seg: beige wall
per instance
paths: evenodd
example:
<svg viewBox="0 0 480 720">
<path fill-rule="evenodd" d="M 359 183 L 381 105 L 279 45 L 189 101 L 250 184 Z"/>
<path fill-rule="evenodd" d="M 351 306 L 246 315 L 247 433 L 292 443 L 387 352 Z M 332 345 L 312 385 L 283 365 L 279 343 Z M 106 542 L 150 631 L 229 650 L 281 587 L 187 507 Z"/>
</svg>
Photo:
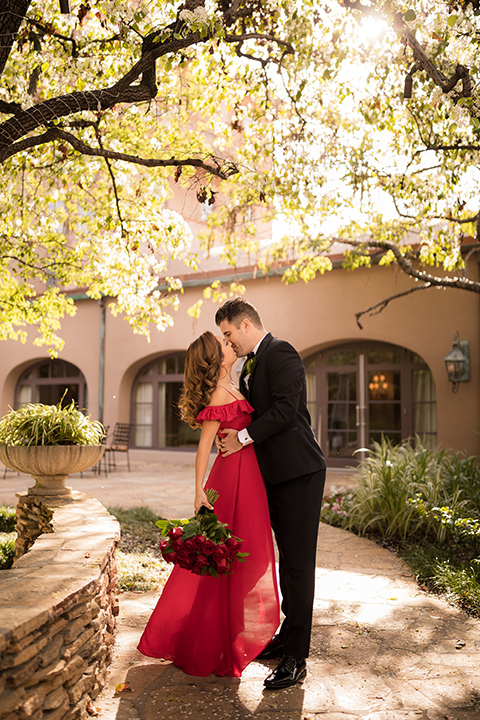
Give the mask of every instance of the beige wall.
<svg viewBox="0 0 480 720">
<path fill-rule="evenodd" d="M 437 393 L 438 441 L 441 446 L 478 454 L 480 443 L 479 362 L 479 321 L 480 299 L 476 294 L 455 290 L 431 290 L 419 292 L 391 303 L 382 313 L 373 317 L 362 317 L 363 331 L 357 325 L 354 315 L 387 297 L 410 288 L 412 284 L 397 268 L 376 268 L 350 272 L 336 270 L 316 279 L 307 285 L 302 282 L 287 287 L 278 277 L 262 278 L 246 282 L 246 298 L 258 308 L 266 326 L 273 334 L 289 340 L 305 358 L 320 349 L 351 341 L 378 341 L 395 344 L 410 349 L 424 358 L 433 373 Z M 162 333 L 153 330 L 150 343 L 142 336 L 133 335 L 127 322 L 106 312 L 104 422 L 112 426 L 117 421 L 129 421 L 132 383 L 138 371 L 151 359 L 160 354 L 184 350 L 193 339 L 206 329 L 215 330 L 214 315 L 217 305 L 206 301 L 200 319 L 196 322 L 187 315 L 187 308 L 199 298 L 201 287 L 186 287 L 180 311 L 174 314 L 175 326 Z M 62 332 L 66 342 L 61 358 L 76 365 L 84 374 L 88 383 L 89 409 L 94 419 L 98 414 L 100 327 L 101 312 L 97 301 L 79 301 L 77 317 L 65 319 Z M 26 366 L 48 355 L 29 343 L 25 345 L 6 341 L 0 344 L 0 414 L 5 413 L 13 402 L 16 381 Z M 471 382 L 461 384 L 457 394 L 453 394 L 446 375 L 444 357 L 451 348 L 454 333 L 458 329 L 461 339 L 470 341 Z"/>
</svg>

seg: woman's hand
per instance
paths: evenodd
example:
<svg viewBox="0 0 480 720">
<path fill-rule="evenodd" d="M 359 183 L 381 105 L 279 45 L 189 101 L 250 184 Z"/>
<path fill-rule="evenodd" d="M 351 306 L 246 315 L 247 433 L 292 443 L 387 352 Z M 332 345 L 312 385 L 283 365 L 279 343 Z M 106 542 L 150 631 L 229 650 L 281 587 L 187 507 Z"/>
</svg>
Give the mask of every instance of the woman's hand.
<svg viewBox="0 0 480 720">
<path fill-rule="evenodd" d="M 205 506 L 209 509 L 213 511 L 213 506 L 209 502 L 206 494 L 203 488 L 201 491 L 197 491 L 195 495 L 194 506 L 195 514 L 198 514 L 200 507 Z"/>
</svg>

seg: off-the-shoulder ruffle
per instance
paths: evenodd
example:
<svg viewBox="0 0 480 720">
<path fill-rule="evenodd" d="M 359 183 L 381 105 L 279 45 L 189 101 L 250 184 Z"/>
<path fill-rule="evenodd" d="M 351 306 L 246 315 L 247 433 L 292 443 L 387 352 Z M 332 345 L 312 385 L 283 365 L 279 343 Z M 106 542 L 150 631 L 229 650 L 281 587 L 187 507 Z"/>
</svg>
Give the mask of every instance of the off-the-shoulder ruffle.
<svg viewBox="0 0 480 720">
<path fill-rule="evenodd" d="M 238 416 L 239 412 L 252 413 L 253 409 L 246 399 L 240 399 L 224 405 L 206 407 L 197 415 L 197 420 L 202 421 L 211 421 L 213 420 L 223 422 L 229 421 Z"/>
</svg>

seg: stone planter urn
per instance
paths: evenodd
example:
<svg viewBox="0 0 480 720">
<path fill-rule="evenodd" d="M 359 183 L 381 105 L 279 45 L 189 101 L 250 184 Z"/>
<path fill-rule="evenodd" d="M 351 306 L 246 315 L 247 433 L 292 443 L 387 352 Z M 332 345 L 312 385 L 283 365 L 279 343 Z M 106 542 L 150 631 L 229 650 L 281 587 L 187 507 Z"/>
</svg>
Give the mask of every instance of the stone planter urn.
<svg viewBox="0 0 480 720">
<path fill-rule="evenodd" d="M 105 451 L 105 445 L 46 445 L 42 446 L 0 445 L 0 461 L 11 469 L 32 475 L 36 483 L 28 489 L 28 495 L 57 496 L 71 496 L 72 488 L 66 486 L 65 481 L 70 473 L 84 471 L 96 464 L 102 457 Z"/>
</svg>

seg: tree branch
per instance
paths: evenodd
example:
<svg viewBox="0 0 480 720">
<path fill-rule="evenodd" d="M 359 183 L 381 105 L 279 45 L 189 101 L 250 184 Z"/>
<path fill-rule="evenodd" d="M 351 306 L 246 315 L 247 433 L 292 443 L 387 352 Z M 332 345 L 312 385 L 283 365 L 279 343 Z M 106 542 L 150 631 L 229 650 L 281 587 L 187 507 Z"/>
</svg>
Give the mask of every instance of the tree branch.
<svg viewBox="0 0 480 720">
<path fill-rule="evenodd" d="M 125 237 L 127 233 L 126 232 L 123 218 L 121 210 L 116 180 L 111 163 L 109 158 L 103 155 L 111 180 L 115 199 L 116 208 L 121 230 L 122 237 Z M 98 122 L 95 126 L 95 132 L 99 148 L 103 153 L 105 152 L 103 144 L 98 125 Z"/>
<path fill-rule="evenodd" d="M 361 312 L 355 313 L 355 316 L 358 327 L 363 331 L 363 326 L 360 322 L 361 317 L 368 314 L 371 317 L 382 312 L 387 307 L 390 302 L 422 290 L 430 289 L 433 286 L 429 283 L 422 286 L 417 286 L 403 292 L 399 293 L 381 301 Z"/>
<path fill-rule="evenodd" d="M 14 145 L 15 141 L 39 127 L 44 126 L 56 118 L 87 110 L 98 112 L 109 108 L 119 102 L 127 102 L 136 103 L 151 100 L 151 94 L 147 87 L 139 85 L 118 91 L 116 86 L 100 90 L 73 93 L 48 100 L 21 112 L 0 125 L 0 164 L 12 155 L 22 150 L 21 143 Z"/>
<path fill-rule="evenodd" d="M 17 114 L 22 111 L 22 107 L 19 103 L 11 102 L 7 102 L 3 100 L 0 100 L 0 113 L 12 115 L 10 114 Z"/>
<path fill-rule="evenodd" d="M 64 266 L 72 268 L 78 271 L 82 269 L 81 264 L 77 266 L 71 263 L 60 262 L 54 261 L 39 265 L 25 261 L 25 260 L 18 256 L 9 254 L 0 254 L 0 260 L 11 260 L 24 267 L 27 267 L 39 274 L 44 274 L 53 268 L 59 268 Z"/>
<path fill-rule="evenodd" d="M 17 114 L 0 125 L 0 156 L 0 163 L 15 153 L 9 152 L 9 148 L 15 141 L 39 127 L 47 124 L 57 118 L 84 111 L 98 112 L 109 108 L 118 103 L 138 103 L 150 100 L 156 95 L 157 90 L 153 80 L 155 60 L 168 53 L 175 53 L 181 49 L 209 39 L 211 34 L 201 38 L 200 32 L 194 32 L 183 38 L 155 43 L 155 38 L 161 37 L 161 33 L 157 33 L 145 39 L 140 60 L 113 86 L 93 91 L 78 91 L 42 102 Z M 144 74 L 145 81 L 138 85 L 131 84 Z"/>
<path fill-rule="evenodd" d="M 461 289 L 480 294 L 480 282 L 475 282 L 464 277 L 442 277 L 433 275 L 425 271 L 416 269 L 408 258 L 404 255 L 399 247 L 394 243 L 383 241 L 367 240 L 369 241 L 359 241 L 342 239 L 337 242 L 346 243 L 358 248 L 365 247 L 377 248 L 385 251 L 390 250 L 394 255 L 397 263 L 402 270 L 409 276 L 428 284 L 428 286 Z"/>
<path fill-rule="evenodd" d="M 209 160 L 203 160 L 199 158 L 193 158 L 179 159 L 172 157 L 168 159 L 144 158 L 103 148 L 91 147 L 70 133 L 57 127 L 52 127 L 44 133 L 18 142 L 10 149 L 12 154 L 58 139 L 68 142 L 73 148 L 83 155 L 101 157 L 108 159 L 129 162 L 147 167 L 175 167 L 188 166 L 200 168 L 221 179 L 227 179 L 240 171 L 233 162 L 220 159 L 210 154 Z"/>
<path fill-rule="evenodd" d="M 9 56 L 15 39 L 30 4 L 31 0 L 2 0 L 0 14 L 0 35 L 1 39 L 0 46 L 0 75 L 2 74 Z"/>
<path fill-rule="evenodd" d="M 469 69 L 461 64 L 457 64 L 451 77 L 447 78 L 436 66 L 428 56 L 424 48 L 417 40 L 414 33 L 409 28 L 403 19 L 402 14 L 398 13 L 394 17 L 393 28 L 398 35 L 405 40 L 410 47 L 414 56 L 415 64 L 411 69 L 407 77 L 411 77 L 413 73 L 420 69 L 426 72 L 436 85 L 440 87 L 444 93 L 450 93 L 460 80 L 462 83 L 462 91 L 456 93 L 456 98 L 472 96 L 472 81 Z M 342 0 L 343 5 L 347 8 L 360 11 L 365 14 L 380 17 L 380 13 L 371 7 L 367 7 L 357 0 Z"/>
</svg>

